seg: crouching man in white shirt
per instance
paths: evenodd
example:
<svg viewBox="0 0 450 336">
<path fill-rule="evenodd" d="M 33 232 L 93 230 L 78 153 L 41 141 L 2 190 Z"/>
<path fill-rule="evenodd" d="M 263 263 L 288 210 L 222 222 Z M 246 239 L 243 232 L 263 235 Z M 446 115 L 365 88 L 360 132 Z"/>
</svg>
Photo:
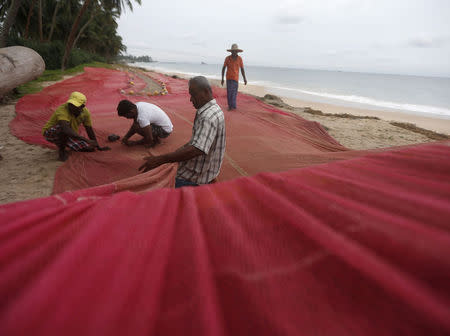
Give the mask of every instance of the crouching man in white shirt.
<svg viewBox="0 0 450 336">
<path fill-rule="evenodd" d="M 149 147 L 153 147 L 160 142 L 160 138 L 165 138 L 169 136 L 173 130 L 173 126 L 171 120 L 163 110 L 156 105 L 144 102 L 138 102 L 135 104 L 128 100 L 123 100 L 118 103 L 117 110 L 119 116 L 134 120 L 129 130 L 122 140 L 122 143 L 128 146 L 131 146 L 143 144 Z M 137 133 L 143 137 L 141 140 L 133 141 L 128 139 Z"/>
</svg>

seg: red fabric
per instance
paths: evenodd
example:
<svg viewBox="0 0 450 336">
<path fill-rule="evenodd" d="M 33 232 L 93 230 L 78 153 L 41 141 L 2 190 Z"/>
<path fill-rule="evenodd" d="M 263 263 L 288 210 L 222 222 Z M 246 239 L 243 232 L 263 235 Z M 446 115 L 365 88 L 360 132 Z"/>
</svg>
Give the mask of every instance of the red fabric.
<svg viewBox="0 0 450 336">
<path fill-rule="evenodd" d="M 400 149 L 276 174 L 268 173 L 195 188 L 161 189 L 142 194 L 127 192 L 114 194 L 111 185 L 65 193 L 45 198 L 0 206 L 0 329 L 2 335 L 363 335 L 450 335 L 450 142 Z"/>
<path fill-rule="evenodd" d="M 239 110 L 226 114 L 227 153 L 219 180 L 234 180 L 195 188 L 161 189 L 140 194 L 130 192 L 173 186 L 176 165 L 166 165 L 145 174 L 136 174 L 147 150 L 113 144 L 110 152 L 76 153 L 59 169 L 55 178 L 55 196 L 0 206 L 0 335 L 408 335 L 450 335 L 450 142 L 409 147 L 372 154 L 347 150 L 330 137 L 320 126 L 263 104 L 250 96 L 239 95 Z M 40 131 L 51 111 L 76 90 L 86 93 L 95 129 L 102 144 L 109 133 L 125 134 L 130 122 L 116 115 L 116 103 L 125 97 L 119 90 L 129 90 L 130 73 L 88 68 L 86 73 L 45 89 L 42 93 L 24 97 L 16 104 L 17 118 L 10 124 L 13 133 L 28 142 L 47 145 Z M 159 105 L 169 114 L 175 126 L 174 133 L 151 153 L 157 154 L 172 150 L 189 140 L 195 111 L 188 101 L 187 82 L 155 74 L 155 79 L 164 81 L 171 95 L 151 98 L 131 97 L 135 101 L 145 100 Z M 226 102 L 225 89 L 213 89 L 219 104 Z M 143 90 L 145 83 L 134 77 L 133 91 Z M 283 172 L 241 177 L 265 171 Z"/>
<path fill-rule="evenodd" d="M 93 125 L 101 145 L 105 144 L 107 136 L 112 133 L 124 136 L 130 125 L 130 121 L 117 116 L 116 108 L 119 101 L 126 98 L 135 101 L 146 101 L 159 105 L 170 117 L 174 125 L 174 130 L 168 138 L 162 140 L 162 144 L 151 150 L 152 154 L 161 154 L 174 150 L 189 141 L 192 133 L 192 125 L 195 115 L 195 110 L 189 100 L 188 81 L 157 74 L 151 74 L 157 80 L 165 82 L 170 94 L 165 96 L 146 97 L 126 96 L 121 91 L 129 92 L 131 78 L 135 84 L 132 88 L 137 93 L 145 87 L 145 82 L 131 74 L 119 71 L 91 68 L 86 68 L 85 73 L 44 89 L 41 93 L 25 96 L 16 105 L 17 116 L 10 125 L 12 132 L 18 137 L 30 143 L 52 146 L 41 136 L 41 129 L 55 108 L 65 101 L 72 91 L 82 91 L 87 97 L 87 105 L 92 115 Z M 223 181 L 242 176 L 253 175 L 260 172 L 279 171 L 359 156 L 365 153 L 348 150 L 336 142 L 318 123 L 307 121 L 295 115 L 284 112 L 269 106 L 248 95 L 239 95 L 238 110 L 231 112 L 224 110 L 226 125 L 227 143 L 225 159 L 218 180 Z M 139 174 L 137 169 L 143 163 L 142 158 L 150 152 L 142 147 L 129 148 L 117 142 L 107 145 L 112 147 L 112 152 L 74 153 L 58 171 L 55 178 L 54 193 L 86 188 L 107 184 L 118 185 L 124 178 L 128 190 L 140 191 L 156 188 L 173 186 L 176 169 L 176 164 L 166 165 L 146 174 Z M 221 106 L 226 106 L 226 89 L 214 88 L 214 95 Z"/>
</svg>

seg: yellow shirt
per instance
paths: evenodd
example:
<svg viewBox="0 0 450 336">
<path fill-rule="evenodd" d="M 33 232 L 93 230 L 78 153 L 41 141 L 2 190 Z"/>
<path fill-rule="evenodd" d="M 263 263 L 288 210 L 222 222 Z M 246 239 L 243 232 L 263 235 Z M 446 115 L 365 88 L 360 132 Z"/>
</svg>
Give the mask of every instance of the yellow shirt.
<svg viewBox="0 0 450 336">
<path fill-rule="evenodd" d="M 85 106 L 79 116 L 77 117 L 71 114 L 68 108 L 68 103 L 64 103 L 57 108 L 51 117 L 42 130 L 42 135 L 47 130 L 56 125 L 60 121 L 65 121 L 69 122 L 70 126 L 74 131 L 78 133 L 79 126 L 82 122 L 84 126 L 92 127 L 91 115 L 89 111 Z"/>
</svg>

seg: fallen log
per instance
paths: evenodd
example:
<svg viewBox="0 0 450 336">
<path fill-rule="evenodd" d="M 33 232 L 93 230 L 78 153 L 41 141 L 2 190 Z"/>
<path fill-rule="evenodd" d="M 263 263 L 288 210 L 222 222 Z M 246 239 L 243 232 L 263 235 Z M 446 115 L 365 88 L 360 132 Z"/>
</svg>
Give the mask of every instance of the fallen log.
<svg viewBox="0 0 450 336">
<path fill-rule="evenodd" d="M 41 56 L 32 49 L 20 46 L 11 46 L 13 47 L 0 48 L 0 98 L 5 94 L 15 88 L 40 76 L 45 71 L 45 63 Z"/>
</svg>

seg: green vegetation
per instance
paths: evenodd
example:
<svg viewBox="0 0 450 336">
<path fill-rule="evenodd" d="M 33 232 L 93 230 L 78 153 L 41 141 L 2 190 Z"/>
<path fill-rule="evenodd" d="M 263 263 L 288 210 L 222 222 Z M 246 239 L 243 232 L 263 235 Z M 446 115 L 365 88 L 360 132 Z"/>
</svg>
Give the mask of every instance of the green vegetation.
<svg viewBox="0 0 450 336">
<path fill-rule="evenodd" d="M 27 40 L 19 38 L 15 38 L 13 41 L 9 41 L 11 45 L 21 45 L 35 50 L 45 60 L 46 69 L 61 69 L 61 62 L 64 52 L 64 45 L 61 41 L 41 42 L 34 40 Z M 83 63 L 98 62 L 106 62 L 105 58 L 97 54 L 89 52 L 79 48 L 77 48 L 72 50 L 69 58 L 67 64 L 68 67 L 73 67 Z"/>
<path fill-rule="evenodd" d="M 118 61 L 129 62 L 129 63 L 140 62 L 145 62 L 149 63 L 150 62 L 154 62 L 152 58 L 148 55 L 142 56 L 124 55 L 119 55 L 117 58 Z"/>
<path fill-rule="evenodd" d="M 15 89 L 13 98 L 20 98 L 27 94 L 30 94 L 40 92 L 42 89 L 42 83 L 50 81 L 57 81 L 63 79 L 64 76 L 68 75 L 72 75 L 83 72 L 85 67 L 94 67 L 114 69 L 114 65 L 104 63 L 96 62 L 91 63 L 87 63 L 81 64 L 75 67 L 64 70 L 47 70 L 37 79 L 22 85 Z"/>
<path fill-rule="evenodd" d="M 122 39 L 117 33 L 118 19 L 125 8 L 133 9 L 133 2 L 141 5 L 141 0 L 26 0 L 6 0 L 0 2 L 0 22 L 4 23 L 0 30 L 0 47 L 16 45 L 22 45 L 35 50 L 42 56 L 46 64 L 46 69 L 61 69 L 92 61 L 113 62 L 120 53 L 125 51 L 126 47 L 122 43 Z"/>
</svg>

